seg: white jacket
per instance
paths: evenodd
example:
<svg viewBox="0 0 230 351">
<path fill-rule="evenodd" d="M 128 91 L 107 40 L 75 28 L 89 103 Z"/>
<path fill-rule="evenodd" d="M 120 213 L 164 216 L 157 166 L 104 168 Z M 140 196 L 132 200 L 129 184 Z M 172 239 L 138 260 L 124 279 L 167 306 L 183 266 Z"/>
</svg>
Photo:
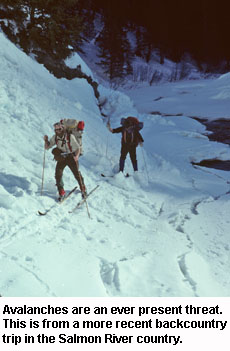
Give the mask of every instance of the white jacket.
<svg viewBox="0 0 230 351">
<path fill-rule="evenodd" d="M 62 137 L 60 137 L 56 135 L 52 136 L 50 140 L 48 141 L 49 145 L 48 145 L 47 149 L 49 149 L 56 145 L 63 153 L 76 153 L 80 152 L 80 146 L 73 134 L 69 134 L 65 133 Z"/>
</svg>

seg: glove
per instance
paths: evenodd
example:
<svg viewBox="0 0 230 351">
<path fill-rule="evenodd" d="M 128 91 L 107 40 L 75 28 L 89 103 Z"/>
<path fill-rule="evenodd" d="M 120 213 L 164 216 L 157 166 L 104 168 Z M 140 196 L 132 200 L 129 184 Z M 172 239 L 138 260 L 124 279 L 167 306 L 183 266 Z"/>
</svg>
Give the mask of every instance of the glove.
<svg viewBox="0 0 230 351">
<path fill-rule="evenodd" d="M 44 139 L 45 143 L 45 149 L 48 149 L 50 143 L 49 142 L 48 137 L 46 134 L 43 139 Z"/>
<path fill-rule="evenodd" d="M 106 126 L 107 126 L 108 129 L 111 133 L 113 129 L 112 129 L 110 125 L 110 121 L 108 121 Z"/>
<path fill-rule="evenodd" d="M 80 148 L 78 151 L 74 152 L 73 157 L 75 161 L 75 162 L 79 162 L 78 161 L 80 154 Z"/>
</svg>

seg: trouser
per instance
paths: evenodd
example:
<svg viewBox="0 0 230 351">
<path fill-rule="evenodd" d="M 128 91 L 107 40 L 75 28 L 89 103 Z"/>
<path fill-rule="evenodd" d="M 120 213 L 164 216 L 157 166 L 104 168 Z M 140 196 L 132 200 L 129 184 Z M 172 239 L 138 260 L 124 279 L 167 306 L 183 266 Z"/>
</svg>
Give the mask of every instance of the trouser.
<svg viewBox="0 0 230 351">
<path fill-rule="evenodd" d="M 130 157 L 133 167 L 134 171 L 137 171 L 138 169 L 136 155 L 136 145 L 132 145 L 123 143 L 121 148 L 120 163 L 120 168 L 119 170 L 123 172 L 125 163 L 125 160 L 128 153 L 129 153 Z"/>
<path fill-rule="evenodd" d="M 64 169 L 67 165 L 69 167 L 78 183 L 81 191 L 85 191 L 84 179 L 83 178 L 79 170 L 79 166 L 78 162 L 75 161 L 72 155 L 68 155 L 68 156 L 63 159 L 65 160 L 59 161 L 57 162 L 56 166 L 55 175 L 56 183 L 58 190 L 62 189 L 64 187 L 64 183 L 62 179 Z"/>
</svg>

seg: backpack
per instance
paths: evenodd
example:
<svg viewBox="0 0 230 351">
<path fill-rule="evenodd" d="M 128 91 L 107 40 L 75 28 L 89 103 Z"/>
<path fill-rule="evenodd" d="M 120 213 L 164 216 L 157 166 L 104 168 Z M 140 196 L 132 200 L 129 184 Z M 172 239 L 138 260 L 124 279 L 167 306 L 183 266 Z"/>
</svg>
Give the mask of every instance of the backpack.
<svg viewBox="0 0 230 351">
<path fill-rule="evenodd" d="M 71 133 L 72 132 L 77 131 L 75 130 L 82 131 L 84 130 L 84 125 L 85 127 L 84 121 L 79 121 L 75 119 L 63 119 L 59 122 L 62 124 L 63 124 L 67 131 Z"/>
<path fill-rule="evenodd" d="M 126 128 L 132 127 L 137 130 L 138 130 L 138 131 L 142 129 L 144 124 L 142 123 L 144 122 L 140 122 L 137 117 L 130 117 L 132 116 L 125 118 L 121 118 L 121 122 L 120 122 L 122 126 L 124 126 Z"/>
<path fill-rule="evenodd" d="M 75 119 L 64 119 L 59 122 L 64 125 L 68 134 L 73 134 L 80 146 L 80 155 L 84 154 L 83 153 L 82 138 L 82 136 L 84 129 L 85 124 L 84 121 L 79 121 Z"/>
<path fill-rule="evenodd" d="M 52 151 L 53 156 L 54 154 L 54 159 L 57 161 L 63 161 L 65 158 L 61 155 L 62 153 L 62 151 L 56 147 L 56 149 L 55 147 Z"/>
</svg>

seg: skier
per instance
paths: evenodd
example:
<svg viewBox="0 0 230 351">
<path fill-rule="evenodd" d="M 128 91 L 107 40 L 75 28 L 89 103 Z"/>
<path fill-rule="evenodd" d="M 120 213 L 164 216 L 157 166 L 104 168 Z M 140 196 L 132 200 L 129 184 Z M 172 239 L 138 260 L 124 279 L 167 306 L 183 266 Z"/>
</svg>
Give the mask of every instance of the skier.
<svg viewBox="0 0 230 351">
<path fill-rule="evenodd" d="M 138 121 L 138 119 L 134 117 L 130 117 L 126 118 L 122 118 L 121 121 L 122 126 L 114 129 L 111 128 L 110 123 L 109 121 L 107 125 L 107 126 L 110 132 L 115 133 L 122 133 L 121 144 L 121 148 L 119 166 L 119 172 L 123 172 L 125 163 L 125 160 L 128 153 L 129 153 L 131 161 L 133 166 L 134 172 L 138 171 L 138 167 L 136 155 L 136 149 L 138 145 L 143 146 L 144 141 L 139 131 L 143 126 L 143 123 Z"/>
<path fill-rule="evenodd" d="M 85 198 L 87 194 L 86 189 L 83 178 L 79 170 L 78 160 L 80 153 L 80 147 L 73 134 L 67 133 L 65 128 L 62 123 L 59 122 L 54 124 L 55 135 L 49 140 L 47 135 L 44 136 L 45 145 L 45 149 L 49 149 L 56 145 L 56 147 L 51 151 L 54 155 L 54 159 L 57 161 L 55 173 L 56 184 L 59 194 L 59 201 L 65 196 L 64 184 L 62 180 L 63 171 L 66 166 L 68 166 L 72 172 L 75 178 L 78 182 L 80 189 L 82 193 L 82 197 Z"/>
</svg>

